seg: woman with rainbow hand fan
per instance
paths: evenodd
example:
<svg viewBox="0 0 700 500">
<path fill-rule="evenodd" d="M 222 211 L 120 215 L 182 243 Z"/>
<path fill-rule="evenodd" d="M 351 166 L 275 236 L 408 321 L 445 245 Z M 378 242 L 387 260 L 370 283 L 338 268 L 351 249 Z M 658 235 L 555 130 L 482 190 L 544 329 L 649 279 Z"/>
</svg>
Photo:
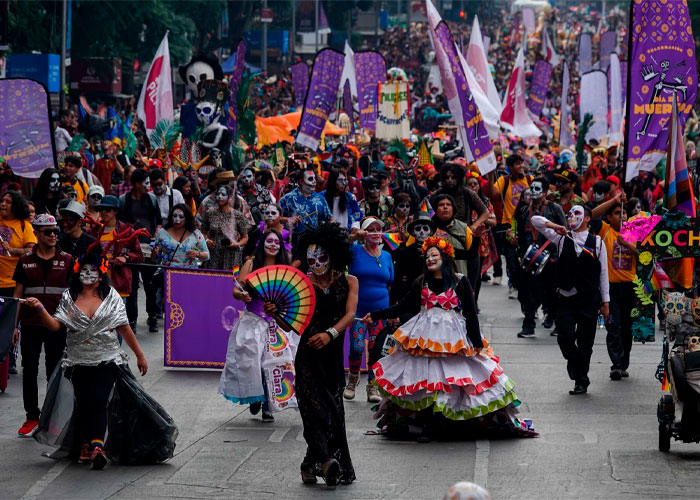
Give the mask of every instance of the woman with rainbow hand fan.
<svg viewBox="0 0 700 500">
<path fill-rule="evenodd" d="M 436 438 L 465 438 L 473 433 L 530 437 L 537 435 L 528 423 L 516 418 L 519 402 L 513 390 L 514 384 L 504 373 L 485 338 L 481 335 L 472 290 L 467 277 L 455 272 L 454 249 L 447 240 L 434 236 L 425 240 L 422 246 L 425 263 L 424 271 L 401 301 L 392 307 L 366 314 L 363 319 L 367 323 L 414 313 L 394 334 L 397 344 L 388 355 L 374 364 L 375 384 L 384 398 L 379 408 L 379 427 L 390 436 L 410 434 L 410 428 L 421 428 L 420 442 Z"/>
</svg>

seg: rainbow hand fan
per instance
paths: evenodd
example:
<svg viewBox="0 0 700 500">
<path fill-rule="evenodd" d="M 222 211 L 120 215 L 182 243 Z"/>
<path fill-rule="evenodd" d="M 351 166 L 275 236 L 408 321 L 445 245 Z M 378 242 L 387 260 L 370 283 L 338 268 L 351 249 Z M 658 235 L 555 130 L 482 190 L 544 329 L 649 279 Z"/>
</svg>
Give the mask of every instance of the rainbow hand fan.
<svg viewBox="0 0 700 500">
<path fill-rule="evenodd" d="M 301 335 L 310 322 L 314 311 L 316 299 L 314 289 L 312 284 L 306 275 L 297 269 L 290 266 L 280 265 L 274 265 L 261 268 L 252 272 L 246 276 L 246 287 L 252 295 L 266 302 L 274 303 L 278 309 L 273 317 L 281 327 L 287 331 L 292 330 Z"/>
</svg>

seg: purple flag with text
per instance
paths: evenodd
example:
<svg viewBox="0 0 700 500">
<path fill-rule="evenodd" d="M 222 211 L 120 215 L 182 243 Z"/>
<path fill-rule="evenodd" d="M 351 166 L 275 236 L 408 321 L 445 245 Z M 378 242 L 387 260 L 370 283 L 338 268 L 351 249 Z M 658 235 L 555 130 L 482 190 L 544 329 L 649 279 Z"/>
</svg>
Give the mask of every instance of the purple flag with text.
<svg viewBox="0 0 700 500">
<path fill-rule="evenodd" d="M 584 33 L 579 36 L 578 52 L 579 60 L 578 74 L 581 75 L 591 70 L 592 66 L 592 37 L 590 33 Z"/>
<path fill-rule="evenodd" d="M 454 78 L 458 102 L 461 109 L 461 115 L 453 115 L 457 126 L 464 129 L 466 144 L 464 144 L 465 150 L 469 150 L 482 175 L 485 175 L 496 168 L 496 161 L 492 146 L 483 120 L 469 87 L 466 76 L 463 70 L 455 44 L 452 40 L 450 31 L 446 23 L 442 20 L 434 30 L 435 36 L 435 43 L 441 45 Z"/>
<path fill-rule="evenodd" d="M 296 143 L 315 151 L 318 147 L 320 139 L 329 115 L 334 107 L 344 63 L 344 53 L 327 48 L 317 53 L 312 70 L 303 110 L 296 139 Z"/>
<path fill-rule="evenodd" d="M 528 109 L 536 116 L 540 116 L 549 88 L 552 74 L 553 66 L 544 60 L 540 59 L 535 64 L 532 75 L 527 104 Z"/>
<path fill-rule="evenodd" d="M 610 54 L 615 51 L 617 40 L 617 35 L 615 31 L 607 31 L 601 35 L 599 45 L 599 57 L 600 69 L 607 72 L 610 62 Z"/>
<path fill-rule="evenodd" d="M 48 93 L 42 83 L 29 79 L 2 79 L 0 83 L 0 120 L 3 124 L 0 128 L 0 155 L 12 169 L 12 173 L 21 177 L 38 178 L 46 168 L 55 167 L 55 155 L 49 114 L 50 108 Z"/>
<path fill-rule="evenodd" d="M 231 132 L 234 143 L 238 143 L 237 132 L 237 115 L 238 111 L 237 106 L 237 100 L 238 90 L 242 77 L 245 66 L 245 55 L 247 48 L 244 41 L 240 40 L 237 46 L 233 70 L 229 81 L 231 89 L 231 93 L 229 101 L 229 109 L 227 125 Z"/>
<path fill-rule="evenodd" d="M 291 74 L 295 97 L 295 107 L 300 108 L 303 106 L 308 84 L 309 72 L 308 65 L 304 62 L 300 62 L 290 66 L 289 70 Z"/>
<path fill-rule="evenodd" d="M 683 0 L 668 0 L 664 2 L 658 1 L 632 2 L 632 28 L 628 61 L 629 94 L 627 98 L 627 112 L 625 127 L 626 181 L 634 178 L 640 170 L 649 171 L 653 170 L 666 153 L 669 139 L 669 119 L 671 115 L 673 98 L 677 100 L 679 124 L 682 128 L 697 98 L 698 76 L 693 37 L 687 2 Z"/>
<path fill-rule="evenodd" d="M 363 51 L 354 54 L 358 103 L 360 116 L 360 127 L 366 130 L 376 131 L 376 127 L 378 88 L 378 84 L 386 80 L 386 63 L 384 58 L 380 53 L 372 51 Z"/>
</svg>

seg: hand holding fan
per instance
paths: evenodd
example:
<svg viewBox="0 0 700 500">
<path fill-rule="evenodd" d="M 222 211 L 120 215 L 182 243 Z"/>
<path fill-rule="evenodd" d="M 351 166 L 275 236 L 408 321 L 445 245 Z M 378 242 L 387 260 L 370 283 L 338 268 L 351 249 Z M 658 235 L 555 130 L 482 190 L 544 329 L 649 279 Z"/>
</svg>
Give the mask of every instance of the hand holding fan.
<svg viewBox="0 0 700 500">
<path fill-rule="evenodd" d="M 306 275 L 297 269 L 290 266 L 280 265 L 262 267 L 246 275 L 246 289 L 254 296 L 264 301 L 275 304 L 277 312 L 272 316 L 282 328 L 288 331 L 293 330 L 301 335 L 310 322 L 314 311 L 316 299 L 314 289 L 312 284 Z"/>
</svg>

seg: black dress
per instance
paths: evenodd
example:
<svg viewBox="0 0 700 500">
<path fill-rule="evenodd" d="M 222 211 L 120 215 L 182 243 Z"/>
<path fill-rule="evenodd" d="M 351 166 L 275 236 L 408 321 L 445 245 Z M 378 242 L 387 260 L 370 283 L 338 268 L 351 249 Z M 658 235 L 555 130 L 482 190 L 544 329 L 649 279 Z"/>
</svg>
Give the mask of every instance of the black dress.
<svg viewBox="0 0 700 500">
<path fill-rule="evenodd" d="M 301 465 L 302 471 L 310 472 L 317 476 L 322 476 L 322 464 L 334 457 L 340 464 L 340 483 L 350 484 L 356 477 L 351 460 L 346 436 L 343 397 L 345 382 L 343 356 L 344 330 L 340 335 L 318 350 L 308 346 L 308 340 L 315 334 L 333 326 L 345 315 L 349 286 L 345 275 L 342 275 L 325 291 L 315 286 L 316 298 L 316 308 L 310 324 L 301 338 L 295 361 L 296 374 L 295 385 L 299 411 L 302 419 L 307 447 L 306 455 Z"/>
</svg>

